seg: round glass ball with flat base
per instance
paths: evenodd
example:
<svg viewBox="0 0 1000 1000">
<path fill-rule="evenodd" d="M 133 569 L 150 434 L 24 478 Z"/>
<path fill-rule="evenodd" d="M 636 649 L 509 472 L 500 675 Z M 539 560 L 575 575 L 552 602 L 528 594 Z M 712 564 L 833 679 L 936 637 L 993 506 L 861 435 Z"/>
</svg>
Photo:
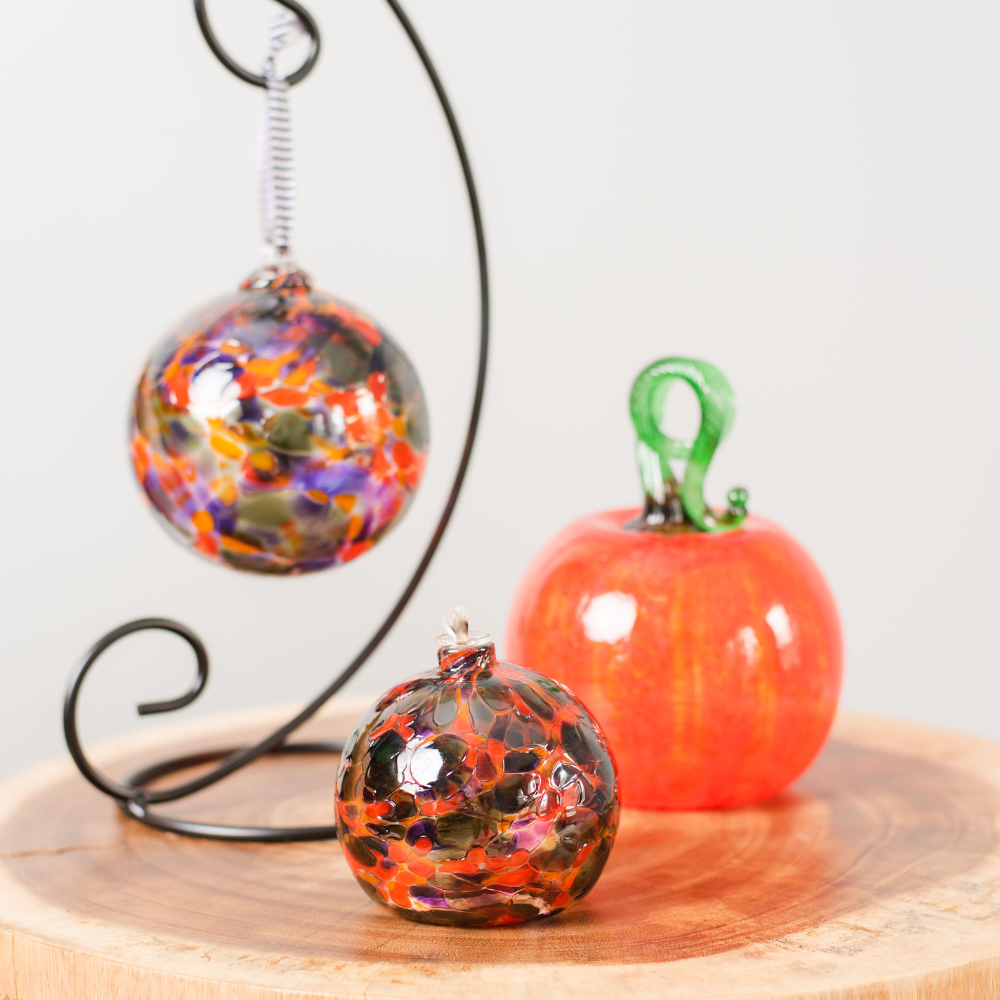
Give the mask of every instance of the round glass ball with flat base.
<svg viewBox="0 0 1000 1000">
<path fill-rule="evenodd" d="M 611 851 L 620 815 L 616 768 L 610 749 L 594 718 L 566 688 L 542 674 L 498 661 L 491 637 L 467 632 L 467 619 L 457 617 L 449 634 L 439 637 L 439 670 L 414 676 L 386 693 L 362 719 L 345 746 L 336 787 L 336 820 L 347 863 L 367 895 L 410 919 L 429 923 L 475 926 L 511 924 L 558 913 L 585 895 L 597 881 Z"/>
</svg>

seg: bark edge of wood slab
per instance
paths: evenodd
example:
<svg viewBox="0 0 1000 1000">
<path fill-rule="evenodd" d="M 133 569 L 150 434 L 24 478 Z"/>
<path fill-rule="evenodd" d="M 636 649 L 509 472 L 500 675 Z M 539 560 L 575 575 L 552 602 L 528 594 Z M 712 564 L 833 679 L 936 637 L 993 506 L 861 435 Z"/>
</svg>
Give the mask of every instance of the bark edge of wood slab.
<svg viewBox="0 0 1000 1000">
<path fill-rule="evenodd" d="M 842 715 L 821 758 L 787 794 L 756 806 L 720 812 L 653 813 L 627 810 L 606 874 L 586 900 L 560 917 L 505 929 L 454 929 L 409 923 L 369 901 L 353 882 L 337 843 L 263 845 L 208 842 L 157 833 L 127 819 L 77 774 L 68 758 L 41 765 L 0 784 L 0 1000 L 81 1000 L 101 996 L 141 996 L 145 1000 L 310 1000 L 365 997 L 500 1000 L 584 996 L 638 1000 L 889 1000 L 1000 996 L 1000 744 L 903 723 Z M 332 815 L 335 758 L 265 759 L 174 808 L 178 816 L 227 822 L 327 822 Z M 228 745 L 250 738 L 283 714 L 274 707 L 178 724 L 106 743 L 99 759 L 115 773 L 170 753 Z M 302 734 L 304 739 L 345 735 L 368 703 L 340 698 Z"/>
</svg>

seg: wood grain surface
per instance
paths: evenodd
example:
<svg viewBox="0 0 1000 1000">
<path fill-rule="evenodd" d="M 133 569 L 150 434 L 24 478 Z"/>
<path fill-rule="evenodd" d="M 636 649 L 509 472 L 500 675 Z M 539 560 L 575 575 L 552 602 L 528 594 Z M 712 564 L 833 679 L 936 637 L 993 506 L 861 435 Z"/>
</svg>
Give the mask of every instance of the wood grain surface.
<svg viewBox="0 0 1000 1000">
<path fill-rule="evenodd" d="M 85 1000 L 112 998 L 219 1000 L 404 997 L 550 1000 L 562 996 L 678 1000 L 731 997 L 830 1000 L 1000 997 L 1000 745 L 884 720 L 842 717 L 823 755 L 789 793 L 756 807 L 718 812 L 656 813 L 626 810 L 613 854 L 600 883 L 578 907 L 546 922 L 496 929 L 455 929 L 412 924 L 369 901 L 351 878 L 337 844 L 231 845 L 160 834 L 125 818 L 61 759 L 0 784 L 0 997 L 21 1000 Z M 335 758 L 269 758 L 172 808 L 176 815 L 227 822 L 330 822 Z M 117 775 L 162 756 L 249 739 L 282 714 L 271 710 L 165 728 L 105 745 L 99 757 Z M 366 705 L 342 701 L 303 736 L 345 734 Z"/>
</svg>

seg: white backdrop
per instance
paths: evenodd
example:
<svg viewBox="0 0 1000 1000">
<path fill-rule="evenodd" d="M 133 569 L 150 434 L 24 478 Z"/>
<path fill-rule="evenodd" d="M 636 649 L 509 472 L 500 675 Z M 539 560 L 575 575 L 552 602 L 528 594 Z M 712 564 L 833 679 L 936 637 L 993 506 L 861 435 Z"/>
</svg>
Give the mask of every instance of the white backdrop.
<svg viewBox="0 0 1000 1000">
<path fill-rule="evenodd" d="M 572 517 L 639 501 L 626 393 L 643 365 L 668 353 L 705 357 L 724 369 L 738 393 L 737 426 L 716 457 L 707 492 L 716 503 L 734 482 L 749 485 L 752 511 L 782 523 L 806 545 L 827 575 L 841 607 L 847 650 L 845 706 L 1000 737 L 997 623 L 1000 479 L 998 471 L 1000 66 L 995 54 L 1000 8 L 986 0 L 855 0 L 834 4 L 641 0 L 407 0 L 451 91 L 480 183 L 492 262 L 496 338 L 481 440 L 454 524 L 415 602 L 351 691 L 372 693 L 433 662 L 432 638 L 449 603 L 465 602 L 476 626 L 501 636 L 516 581 L 540 545 Z M 176 616 L 203 634 L 213 655 L 213 680 L 194 712 L 310 696 L 352 656 L 393 600 L 430 532 L 456 460 L 472 384 L 476 314 L 473 244 L 457 167 L 435 99 L 387 6 L 372 0 L 310 0 L 326 38 L 317 72 L 292 93 L 300 176 L 299 257 L 320 286 L 366 308 L 397 336 L 419 368 L 430 400 L 433 456 L 418 501 L 397 530 L 364 559 L 322 575 L 288 580 L 247 577 L 203 562 L 172 543 L 141 503 L 124 454 L 126 413 L 133 379 L 152 344 L 185 312 L 234 286 L 256 263 L 255 136 L 260 93 L 228 76 L 204 47 L 188 0 L 54 0 L 7 6 L 0 204 L 3 216 L 2 484 L 3 564 L 0 772 L 60 751 L 60 697 L 72 661 L 106 629 L 136 616 Z M 182 691 L 192 674 L 189 655 L 170 637 L 142 636 L 115 650 L 85 700 L 88 738 L 137 725 L 131 705 Z M 220 36 L 250 65 L 259 62 L 269 5 L 262 0 L 211 0 Z"/>
</svg>

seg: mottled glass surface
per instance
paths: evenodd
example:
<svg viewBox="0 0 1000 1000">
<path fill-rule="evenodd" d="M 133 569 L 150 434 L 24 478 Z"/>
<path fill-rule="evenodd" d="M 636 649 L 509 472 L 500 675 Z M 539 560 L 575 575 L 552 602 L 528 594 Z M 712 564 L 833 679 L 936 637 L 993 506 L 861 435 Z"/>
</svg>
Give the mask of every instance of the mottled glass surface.
<svg viewBox="0 0 1000 1000">
<path fill-rule="evenodd" d="M 617 774 L 612 754 L 595 720 L 566 688 L 541 674 L 498 661 L 490 637 L 472 637 L 468 643 L 441 645 L 439 670 L 411 677 L 381 698 L 361 721 L 346 745 L 337 781 L 336 812 L 342 846 L 351 869 L 368 896 L 412 919 L 441 924 L 486 925 L 515 923 L 560 912 L 589 891 L 599 878 L 612 848 L 620 813 Z"/>
<path fill-rule="evenodd" d="M 427 418 L 424 397 L 412 365 L 397 345 L 367 315 L 310 287 L 304 274 L 282 274 L 258 288 L 249 280 L 240 292 L 214 303 L 180 325 L 153 351 L 136 389 L 131 428 L 131 451 L 137 478 L 160 519 L 177 539 L 207 558 L 241 570 L 277 574 L 295 574 L 319 570 L 354 559 L 378 542 L 405 511 L 422 477 L 427 449 Z"/>
</svg>

